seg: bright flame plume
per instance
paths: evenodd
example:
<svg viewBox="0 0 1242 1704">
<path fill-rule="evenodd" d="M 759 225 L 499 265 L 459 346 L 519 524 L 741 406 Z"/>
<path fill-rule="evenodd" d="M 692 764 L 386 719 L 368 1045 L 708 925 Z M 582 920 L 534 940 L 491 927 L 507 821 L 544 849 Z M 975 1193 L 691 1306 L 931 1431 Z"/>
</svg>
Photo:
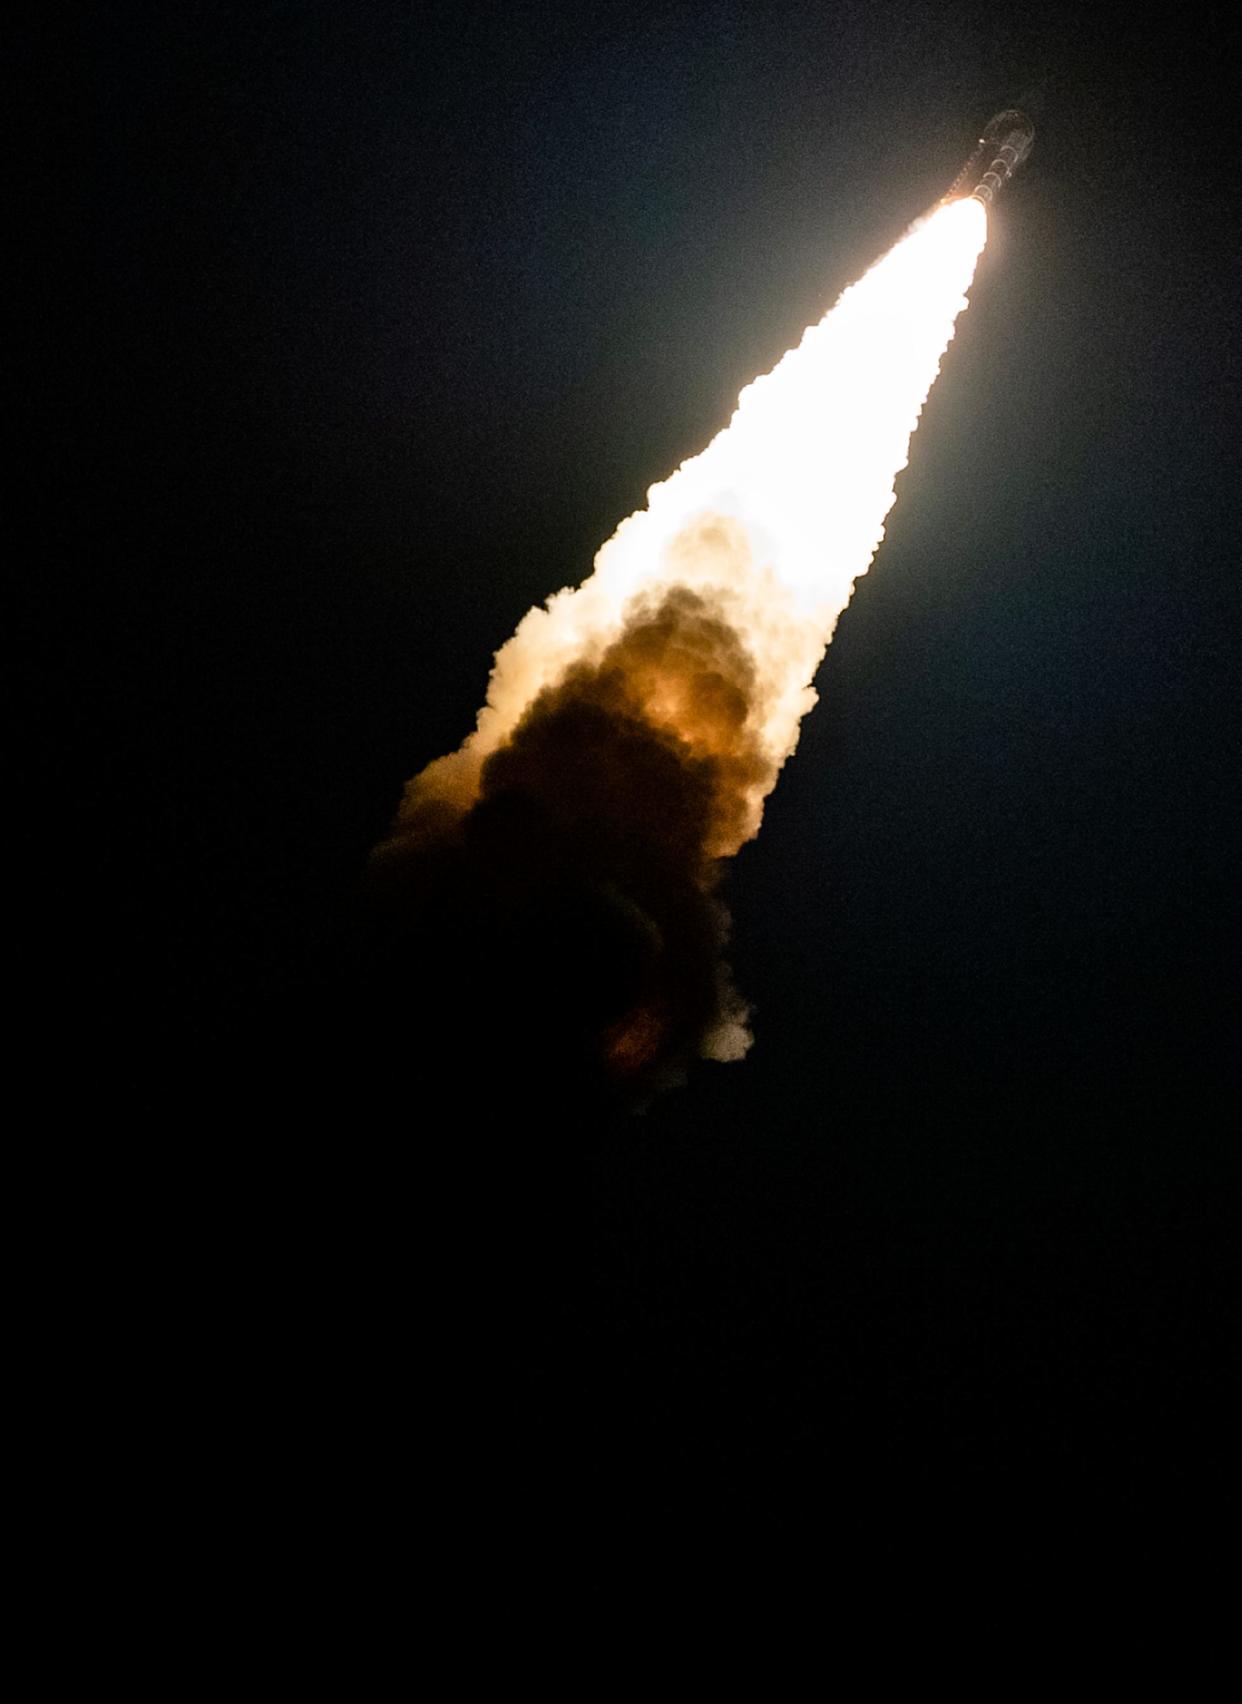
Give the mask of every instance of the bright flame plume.
<svg viewBox="0 0 1242 1704">
<path fill-rule="evenodd" d="M 777 766 L 794 751 L 800 720 L 816 700 L 810 684 L 857 579 L 866 573 L 884 536 L 886 516 L 896 501 L 895 481 L 952 334 L 986 240 L 986 212 L 978 201 L 966 198 L 943 206 L 919 224 L 863 276 L 775 367 L 743 390 L 733 419 L 702 452 L 648 492 L 648 507 L 629 516 L 598 552 L 592 577 L 531 610 L 497 656 L 477 728 L 459 751 L 429 765 L 409 786 L 402 816 L 439 792 L 464 806 L 474 795 L 482 762 L 508 738 L 533 698 L 580 658 L 600 652 L 619 631 L 634 597 L 681 584 L 722 596 L 734 626 L 747 638 L 763 684 L 759 733 Z M 648 706 L 654 718 L 677 713 L 655 699 Z M 746 838 L 759 826 L 757 798 Z"/>
</svg>

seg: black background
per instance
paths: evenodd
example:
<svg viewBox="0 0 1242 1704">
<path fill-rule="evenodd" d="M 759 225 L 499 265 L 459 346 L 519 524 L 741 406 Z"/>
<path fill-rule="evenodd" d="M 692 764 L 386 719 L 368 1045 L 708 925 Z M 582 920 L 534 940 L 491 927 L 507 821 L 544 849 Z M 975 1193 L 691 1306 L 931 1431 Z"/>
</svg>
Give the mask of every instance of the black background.
<svg viewBox="0 0 1242 1704">
<path fill-rule="evenodd" d="M 20 757 L 39 799 L 23 815 L 34 880 L 15 900 L 58 1199 L 109 1203 L 95 1282 L 121 1298 L 104 1348 L 89 1285 L 70 1308 L 77 1354 L 103 1366 L 120 1413 L 163 1417 L 148 1441 L 192 1526 L 214 1499 L 275 1534 L 364 1533 L 369 1577 L 395 1588 L 412 1565 L 380 1532 L 467 1564 L 479 1544 L 589 1563 L 743 1536 L 841 1568 L 900 1549 L 952 1560 L 1167 1559 L 1229 1521 L 1236 1322 L 1224 1300 L 1235 1235 L 1238 520 L 1236 197 L 1211 15 L 896 4 L 577 7 L 519 1 L 504 7 L 263 4 L 65 14 L 33 86 L 16 264 L 37 298 L 13 329 L 18 489 L 33 519 L 19 579 L 31 613 Z M 1035 154 L 998 209 L 972 296 L 915 440 L 885 544 L 839 627 L 798 752 L 728 882 L 736 980 L 755 1006 L 755 1049 L 633 1116 L 574 1098 L 555 1049 L 512 1078 L 502 1040 L 524 966 L 498 963 L 448 1023 L 416 966 L 378 1002 L 348 947 L 357 877 L 408 776 L 471 728 L 493 652 L 529 606 L 582 577 L 614 524 L 725 423 L 735 400 L 952 179 L 987 116 L 1013 103 L 1036 117 Z"/>
</svg>

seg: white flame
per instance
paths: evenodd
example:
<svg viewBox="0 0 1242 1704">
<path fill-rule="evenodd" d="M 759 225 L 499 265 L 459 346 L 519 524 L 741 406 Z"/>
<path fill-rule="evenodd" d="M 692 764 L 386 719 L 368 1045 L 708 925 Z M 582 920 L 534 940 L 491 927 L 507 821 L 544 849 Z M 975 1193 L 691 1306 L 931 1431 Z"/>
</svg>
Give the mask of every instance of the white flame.
<svg viewBox="0 0 1242 1704">
<path fill-rule="evenodd" d="M 986 239 L 986 212 L 976 200 L 959 200 L 936 209 L 866 273 L 771 371 L 744 389 L 731 422 L 706 449 L 648 492 L 648 507 L 628 517 L 598 552 L 592 577 L 529 612 L 497 657 L 477 728 L 460 751 L 430 765 L 411 785 L 403 814 L 436 795 L 464 802 L 473 795 L 482 760 L 507 739 L 536 693 L 559 678 L 570 663 L 595 654 L 616 635 L 633 600 L 681 584 L 712 590 L 753 653 L 760 681 L 754 730 L 777 767 L 795 746 L 800 719 L 816 700 L 811 682 L 856 579 L 866 572 L 878 547 L 913 432 L 950 340 Z M 755 798 L 747 836 L 758 828 L 763 798 Z"/>
</svg>

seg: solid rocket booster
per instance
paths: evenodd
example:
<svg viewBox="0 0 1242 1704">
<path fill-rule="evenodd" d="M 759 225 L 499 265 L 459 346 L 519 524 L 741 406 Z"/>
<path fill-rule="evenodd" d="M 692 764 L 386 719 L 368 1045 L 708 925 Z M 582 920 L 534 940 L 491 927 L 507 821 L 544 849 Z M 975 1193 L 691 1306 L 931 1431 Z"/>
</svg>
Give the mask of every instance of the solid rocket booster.
<svg viewBox="0 0 1242 1704">
<path fill-rule="evenodd" d="M 989 207 L 1031 150 L 1034 133 L 1033 122 L 1021 111 L 1010 109 L 997 114 L 987 125 L 975 148 L 944 199 L 950 201 L 965 197 L 975 199 Z"/>
</svg>

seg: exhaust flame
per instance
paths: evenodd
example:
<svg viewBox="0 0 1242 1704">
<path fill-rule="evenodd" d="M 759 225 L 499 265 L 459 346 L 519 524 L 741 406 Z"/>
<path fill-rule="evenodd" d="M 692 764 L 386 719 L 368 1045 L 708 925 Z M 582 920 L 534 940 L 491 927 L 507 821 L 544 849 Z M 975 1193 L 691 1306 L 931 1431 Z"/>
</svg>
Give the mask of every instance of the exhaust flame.
<svg viewBox="0 0 1242 1704">
<path fill-rule="evenodd" d="M 497 657 L 477 727 L 459 751 L 431 763 L 409 783 L 393 832 L 376 851 L 378 873 L 427 885 L 428 857 L 442 871 L 447 847 L 470 874 L 451 883 L 457 898 L 494 918 L 512 902 L 529 915 L 568 906 L 582 924 L 582 895 L 591 895 L 582 953 L 616 957 L 616 975 L 593 962 L 586 976 L 592 999 L 565 998 L 589 1049 L 611 1074 L 630 1078 L 696 1052 L 715 1058 L 738 1058 L 748 1043 L 744 1010 L 719 960 L 724 913 L 712 896 L 720 864 L 758 831 L 763 805 L 816 697 L 811 683 L 841 613 L 881 542 L 895 484 L 986 240 L 986 212 L 976 200 L 938 207 L 882 258 L 774 368 L 743 391 L 731 423 L 703 451 L 649 491 L 647 508 L 627 518 L 597 554 L 593 576 L 529 612 Z M 521 929 L 524 949 L 538 951 L 539 930 Z"/>
</svg>

